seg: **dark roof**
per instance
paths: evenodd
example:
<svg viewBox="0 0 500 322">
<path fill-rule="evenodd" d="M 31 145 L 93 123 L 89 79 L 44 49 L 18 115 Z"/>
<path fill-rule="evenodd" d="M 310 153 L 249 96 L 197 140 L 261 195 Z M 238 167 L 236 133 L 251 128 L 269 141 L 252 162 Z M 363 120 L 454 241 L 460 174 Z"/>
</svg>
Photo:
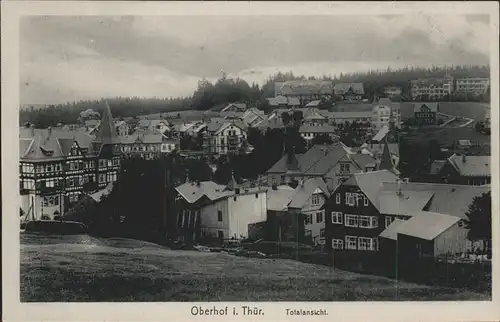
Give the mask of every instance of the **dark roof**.
<svg viewBox="0 0 500 322">
<path fill-rule="evenodd" d="M 116 130 L 110 109 L 109 104 L 105 101 L 105 106 L 103 112 L 101 121 L 99 126 L 99 130 L 94 141 L 97 143 L 106 144 L 112 144 L 121 143 L 117 135 Z"/>
</svg>

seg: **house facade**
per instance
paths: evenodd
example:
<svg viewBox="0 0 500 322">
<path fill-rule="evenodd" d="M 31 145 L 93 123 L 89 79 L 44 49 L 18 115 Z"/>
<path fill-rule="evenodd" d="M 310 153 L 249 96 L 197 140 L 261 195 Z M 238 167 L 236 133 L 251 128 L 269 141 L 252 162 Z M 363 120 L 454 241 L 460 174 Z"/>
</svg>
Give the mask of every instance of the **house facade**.
<svg viewBox="0 0 500 322">
<path fill-rule="evenodd" d="M 225 154 L 237 152 L 240 149 L 247 138 L 247 133 L 243 126 L 239 125 L 234 122 L 222 122 L 220 123 L 209 123 L 207 127 L 206 134 L 204 138 L 204 150 L 206 153 Z"/>
<path fill-rule="evenodd" d="M 420 125 L 432 125 L 437 124 L 437 114 L 439 111 L 439 107 L 438 103 L 420 103 L 414 105 L 414 118 L 416 123 Z"/>
<path fill-rule="evenodd" d="M 446 76 L 443 78 L 434 78 L 422 79 L 414 80 L 410 81 L 410 90 L 411 96 L 414 101 L 423 100 L 439 100 L 451 95 L 454 89 L 454 82 L 452 77 Z"/>
<path fill-rule="evenodd" d="M 489 86 L 490 82 L 489 78 L 457 78 L 455 85 L 455 90 L 457 93 L 461 93 L 466 95 L 477 96 L 486 94 Z"/>
<path fill-rule="evenodd" d="M 176 203 L 178 211 L 177 227 L 183 227 L 179 234 L 179 240 L 195 240 L 199 238 L 214 238 L 222 241 L 243 239 L 249 237 L 249 225 L 267 221 L 267 215 L 266 188 L 239 188 L 233 181 L 228 186 L 218 185 L 210 181 L 195 183 L 187 182 L 176 188 L 178 195 Z M 190 219 L 191 221 L 185 219 L 187 214 L 196 219 Z M 190 225 L 184 224 L 190 221 Z"/>
<path fill-rule="evenodd" d="M 376 252 L 379 248 L 378 236 L 384 230 L 384 216 L 381 215 L 378 208 L 377 195 L 380 181 L 393 181 L 398 180 L 396 176 L 387 170 L 383 170 L 362 174 L 352 175 L 347 181 L 337 187 L 324 207 L 327 218 L 325 224 L 326 234 L 326 249 L 331 252 Z"/>
<path fill-rule="evenodd" d="M 398 103 L 394 103 L 387 99 L 380 99 L 374 106 L 372 110 L 372 118 L 371 122 L 373 127 L 375 131 L 380 131 L 386 125 L 389 129 L 394 127 L 397 128 L 401 128 L 401 113 L 400 108 Z"/>
<path fill-rule="evenodd" d="M 145 133 L 136 134 L 125 136 L 120 138 L 121 142 L 121 151 L 124 156 L 131 157 L 139 157 L 147 160 L 151 160 L 159 158 L 162 152 L 162 145 L 165 140 L 165 144 L 170 145 L 170 149 L 173 142 L 168 142 L 166 138 L 161 134 L 157 132 L 154 133 L 150 132 L 143 132 Z M 175 148 L 175 142 L 174 144 L 174 150 Z"/>
<path fill-rule="evenodd" d="M 385 96 L 390 98 L 399 97 L 402 95 L 402 88 L 398 86 L 387 86 L 384 88 L 384 92 Z"/>
<path fill-rule="evenodd" d="M 364 97 L 365 93 L 364 88 L 362 83 L 338 83 L 334 85 L 334 95 L 339 96 L 342 100 L 349 101 L 361 101 Z"/>
<path fill-rule="evenodd" d="M 79 200 L 83 194 L 90 193 L 106 188 L 109 184 L 117 180 L 121 162 L 120 142 L 116 134 L 113 120 L 107 103 L 102 116 L 99 130 L 95 138 L 82 131 L 62 131 L 49 129 L 45 130 L 31 128 L 21 132 L 20 145 L 20 184 L 21 208 L 28 218 L 37 220 L 44 219 L 51 219 L 64 213 L 71 204 Z"/>
<path fill-rule="evenodd" d="M 275 85 L 275 97 L 281 96 L 298 98 L 301 106 L 304 106 L 308 103 L 312 101 L 321 99 L 322 97 L 329 96 L 333 95 L 333 90 L 331 81 L 315 80 L 294 80 L 296 81 L 276 82 Z"/>
</svg>

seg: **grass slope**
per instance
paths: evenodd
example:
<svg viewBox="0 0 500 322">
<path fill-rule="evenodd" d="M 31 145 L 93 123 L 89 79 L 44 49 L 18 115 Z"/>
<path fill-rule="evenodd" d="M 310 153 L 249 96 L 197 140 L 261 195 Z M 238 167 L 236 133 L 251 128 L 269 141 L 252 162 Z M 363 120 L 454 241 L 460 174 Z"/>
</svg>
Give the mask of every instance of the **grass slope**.
<svg viewBox="0 0 500 322">
<path fill-rule="evenodd" d="M 21 298 L 22 302 L 87 301 L 352 301 L 356 300 L 377 301 L 396 301 L 397 288 L 395 280 L 385 278 L 346 272 L 329 267 L 279 259 L 252 259 L 217 253 L 205 253 L 169 250 L 152 244 L 122 240 L 92 242 L 75 244 L 68 243 L 22 244 L 21 249 Z M 448 288 L 425 286 L 402 282 L 399 285 L 399 300 L 486 300 L 487 296 Z"/>
</svg>

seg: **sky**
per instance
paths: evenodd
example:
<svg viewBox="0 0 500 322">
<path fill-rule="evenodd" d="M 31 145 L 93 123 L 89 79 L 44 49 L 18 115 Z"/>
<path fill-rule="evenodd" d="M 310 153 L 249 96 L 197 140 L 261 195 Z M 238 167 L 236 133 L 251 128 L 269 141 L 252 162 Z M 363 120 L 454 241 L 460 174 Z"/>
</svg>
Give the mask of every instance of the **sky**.
<svg viewBox="0 0 500 322">
<path fill-rule="evenodd" d="M 158 97 L 190 96 L 200 79 L 216 80 L 224 72 L 230 77 L 240 77 L 249 82 L 263 83 L 267 77 L 279 71 L 310 76 L 334 75 L 340 73 L 402 67 L 408 65 L 421 66 L 461 64 L 489 64 L 489 21 L 487 15 L 449 15 L 429 16 L 414 15 L 301 16 L 42 16 L 22 17 L 20 28 L 20 84 L 21 104 L 49 104 L 86 99 L 121 96 Z"/>
</svg>

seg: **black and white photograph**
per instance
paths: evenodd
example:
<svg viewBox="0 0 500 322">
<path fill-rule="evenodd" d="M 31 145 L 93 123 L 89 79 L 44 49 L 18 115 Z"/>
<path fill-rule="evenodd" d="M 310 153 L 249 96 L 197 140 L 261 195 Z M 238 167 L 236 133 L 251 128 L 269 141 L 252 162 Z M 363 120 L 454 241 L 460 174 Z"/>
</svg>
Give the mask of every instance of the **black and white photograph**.
<svg viewBox="0 0 500 322">
<path fill-rule="evenodd" d="M 189 307 L 184 315 L 223 315 L 256 318 L 267 314 L 259 302 L 309 302 L 310 309 L 287 306 L 281 318 L 299 315 L 334 319 L 335 311 L 319 305 L 331 302 L 388 302 L 479 301 L 491 303 L 493 299 L 493 264 L 499 221 L 495 218 L 498 169 L 498 39 L 498 4 L 485 2 L 457 12 L 417 9 L 369 11 L 359 2 L 345 15 L 330 9 L 309 14 L 285 14 L 298 3 L 240 3 L 242 10 L 216 13 L 154 11 L 112 10 L 115 2 L 96 9 L 54 14 L 18 14 L 16 85 L 19 101 L 2 107 L 2 123 L 9 123 L 14 132 L 2 131 L 2 151 L 2 177 L 8 173 L 19 186 L 8 185 L 10 209 L 2 211 L 16 224 L 7 228 L 14 237 L 19 282 L 17 291 L 20 303 L 183 302 L 212 303 Z M 244 302 L 236 307 L 216 306 L 220 302 Z M 19 152 L 13 139 L 18 132 Z M 220 8 L 239 5 L 219 3 Z M 3 158 L 13 159 L 8 168 Z M 6 108 L 13 117 L 5 119 Z M 256 8 L 263 14 L 249 13 Z"/>
</svg>

